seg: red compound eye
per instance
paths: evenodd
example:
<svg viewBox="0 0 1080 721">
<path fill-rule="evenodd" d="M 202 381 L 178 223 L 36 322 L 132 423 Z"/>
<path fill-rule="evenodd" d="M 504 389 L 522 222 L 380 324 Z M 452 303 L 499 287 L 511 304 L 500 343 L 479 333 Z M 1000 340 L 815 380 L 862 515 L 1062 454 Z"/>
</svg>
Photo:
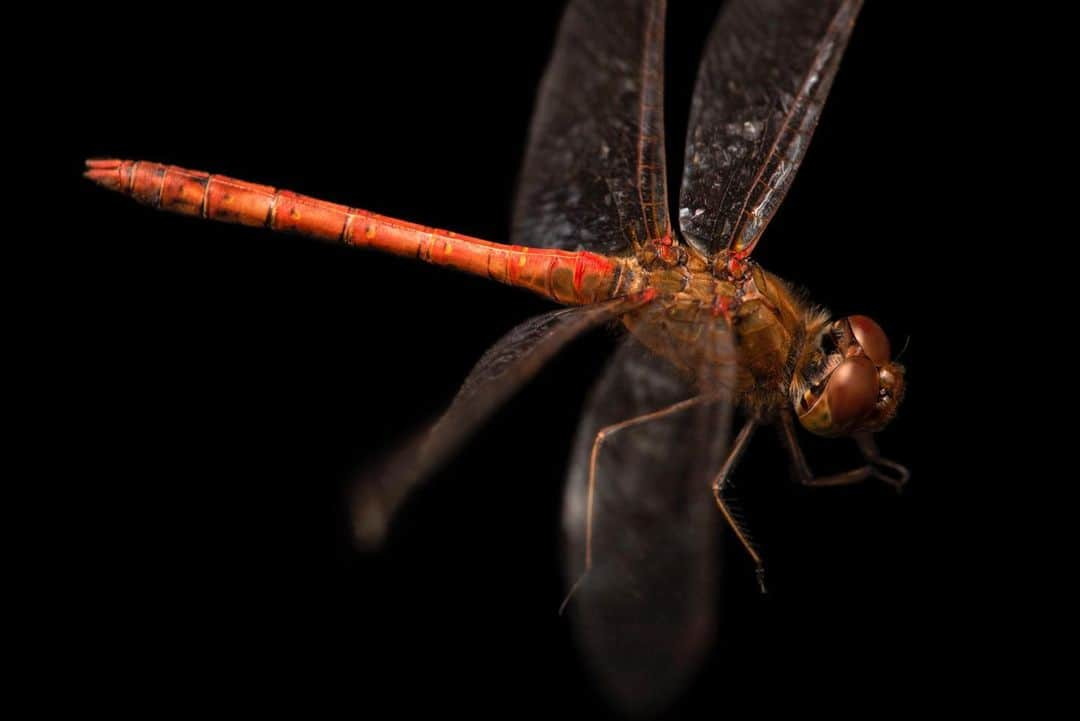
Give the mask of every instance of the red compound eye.
<svg viewBox="0 0 1080 721">
<path fill-rule="evenodd" d="M 891 357 L 891 348 L 888 338 L 882 328 L 869 317 L 861 315 L 855 315 L 847 318 L 855 338 L 866 354 L 875 364 L 880 366 L 888 363 Z"/>
<path fill-rule="evenodd" d="M 833 371 L 828 381 L 823 400 L 827 402 L 833 428 L 839 430 L 847 428 L 870 414 L 873 410 L 878 397 L 878 375 L 874 364 L 864 357 L 854 357 L 845 361 Z"/>
</svg>

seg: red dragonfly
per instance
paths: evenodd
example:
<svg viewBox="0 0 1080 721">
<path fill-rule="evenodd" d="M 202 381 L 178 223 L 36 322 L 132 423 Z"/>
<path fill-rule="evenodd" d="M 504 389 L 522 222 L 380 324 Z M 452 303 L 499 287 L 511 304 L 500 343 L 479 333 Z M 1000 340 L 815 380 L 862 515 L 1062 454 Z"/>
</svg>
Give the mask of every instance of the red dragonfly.
<svg viewBox="0 0 1080 721">
<path fill-rule="evenodd" d="M 566 12 L 539 97 L 514 215 L 512 245 L 497 244 L 225 177 L 144 161 L 88 160 L 87 178 L 159 209 L 290 232 L 424 260 L 523 287 L 565 305 L 513 329 L 481 358 L 448 410 L 432 428 L 358 483 L 354 505 L 358 539 L 375 545 L 407 494 L 567 343 L 589 329 L 616 319 L 629 330 L 586 404 L 571 462 L 563 512 L 572 619 L 596 674 L 618 704 L 639 711 L 661 705 L 679 691 L 706 651 L 714 610 L 715 522 L 723 518 L 761 573 L 763 560 L 728 503 L 728 479 L 758 427 L 773 424 L 780 432 L 798 478 L 807 485 L 840 485 L 876 478 L 898 487 L 907 482 L 908 470 L 880 456 L 871 435 L 890 421 L 904 393 L 904 375 L 880 326 L 863 315 L 833 320 L 750 257 L 803 159 L 861 4 L 858 0 L 733 0 L 724 7 L 708 40 L 693 100 L 675 230 L 669 217 L 663 119 L 664 4 L 661 0 L 574 0 Z M 796 422 L 817 435 L 853 437 L 866 463 L 845 473 L 815 478 L 798 446 Z M 746 417 L 738 433 L 730 432 L 736 410 Z"/>
</svg>

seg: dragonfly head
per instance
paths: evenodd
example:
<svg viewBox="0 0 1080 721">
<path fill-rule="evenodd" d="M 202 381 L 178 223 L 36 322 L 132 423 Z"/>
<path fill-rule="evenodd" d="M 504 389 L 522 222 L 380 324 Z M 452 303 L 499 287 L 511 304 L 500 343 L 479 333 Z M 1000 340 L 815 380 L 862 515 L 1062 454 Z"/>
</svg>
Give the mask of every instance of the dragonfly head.
<svg viewBox="0 0 1080 721">
<path fill-rule="evenodd" d="M 889 341 L 881 327 L 867 316 L 854 315 L 831 322 L 822 323 L 810 334 L 811 344 L 803 358 L 792 385 L 792 402 L 801 424 L 815 434 L 832 437 L 863 431 L 877 431 L 884 427 L 895 414 L 904 392 L 904 369 L 892 360 Z"/>
</svg>

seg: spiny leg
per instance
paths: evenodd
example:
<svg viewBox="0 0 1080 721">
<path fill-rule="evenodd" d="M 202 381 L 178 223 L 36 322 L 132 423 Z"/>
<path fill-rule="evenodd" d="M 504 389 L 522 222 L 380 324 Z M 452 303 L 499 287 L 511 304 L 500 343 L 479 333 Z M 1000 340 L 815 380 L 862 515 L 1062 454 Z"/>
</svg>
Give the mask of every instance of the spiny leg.
<svg viewBox="0 0 1080 721">
<path fill-rule="evenodd" d="M 720 511 L 755 564 L 758 583 L 763 594 L 766 590 L 764 580 L 764 568 L 760 555 L 754 547 L 748 535 L 737 520 L 732 512 L 729 502 L 723 497 L 723 492 L 729 481 L 730 474 L 741 458 L 758 424 L 754 419 L 750 419 L 744 425 L 737 436 L 731 450 L 720 471 L 714 479 L 712 485 L 712 489 L 715 500 Z"/>
<path fill-rule="evenodd" d="M 781 416 L 779 427 L 781 438 L 788 450 L 798 480 L 801 484 L 812 487 L 824 487 L 849 485 L 873 478 L 883 481 L 900 491 L 909 479 L 910 473 L 906 467 L 887 459 L 881 457 L 872 434 L 867 432 L 856 434 L 855 439 L 863 458 L 867 461 L 866 465 L 847 471 L 825 476 L 815 477 L 808 464 L 797 439 L 791 413 L 786 411 Z"/>
<path fill-rule="evenodd" d="M 675 403 L 667 407 L 610 425 L 599 430 L 594 438 L 590 453 L 586 508 L 585 561 L 584 570 L 572 586 L 560 606 L 559 613 L 561 614 L 572 597 L 591 569 L 592 561 L 593 515 L 595 497 L 597 468 L 599 453 L 605 441 L 614 434 L 631 427 L 658 420 L 704 403 L 717 401 L 721 399 L 711 395 L 702 395 Z"/>
</svg>

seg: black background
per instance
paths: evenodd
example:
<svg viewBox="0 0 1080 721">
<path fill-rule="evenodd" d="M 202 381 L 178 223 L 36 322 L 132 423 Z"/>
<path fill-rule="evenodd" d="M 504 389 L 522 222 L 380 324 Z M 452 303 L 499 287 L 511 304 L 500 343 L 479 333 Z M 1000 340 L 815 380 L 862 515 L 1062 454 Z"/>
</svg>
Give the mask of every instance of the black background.
<svg viewBox="0 0 1080 721">
<path fill-rule="evenodd" d="M 55 265 L 70 282 L 61 368 L 70 410 L 60 424 L 77 471 L 57 484 L 53 514 L 65 592 L 54 600 L 75 652 L 64 655 L 82 694 L 112 701 L 201 706 L 221 697 L 244 708 L 343 701 L 352 712 L 435 709 L 484 713 L 609 713 L 580 665 L 566 621 L 555 613 L 564 592 L 557 554 L 562 480 L 580 406 L 613 344 L 612 334 L 594 333 L 555 361 L 408 504 L 381 555 L 360 555 L 350 545 L 342 491 L 351 474 L 441 410 L 482 351 L 515 324 L 550 307 L 525 293 L 416 263 L 249 229 L 160 214 L 77 179 L 84 156 L 146 159 L 221 173 L 504 242 L 534 94 L 556 30 L 561 4 L 450 4 L 381 7 L 163 11 L 118 15 L 95 11 L 79 18 L 84 57 L 68 69 L 63 92 L 73 121 L 64 137 L 74 231 Z M 978 663 L 986 639 L 970 596 L 974 541 L 966 529 L 973 483 L 948 433 L 964 409 L 957 391 L 964 381 L 942 357 L 941 299 L 963 296 L 937 214 L 949 180 L 928 170 L 939 163 L 931 86 L 943 71 L 911 47 L 931 42 L 915 8 L 873 2 L 862 14 L 803 169 L 755 256 L 767 268 L 803 287 L 836 314 L 867 313 L 886 327 L 910 372 L 908 401 L 880 441 L 886 454 L 912 467 L 912 483 L 901 496 L 880 485 L 813 491 L 790 484 L 780 446 L 762 433 L 736 476 L 737 492 L 767 561 L 770 594 L 758 595 L 751 566 L 728 536 L 716 650 L 674 713 L 703 716 L 793 701 L 811 710 L 850 706 L 868 712 L 906 701 L 959 696 L 954 671 Z M 674 3 L 668 28 L 669 178 L 678 179 L 691 82 L 714 9 Z M 805 440 L 812 466 L 820 472 L 840 470 L 858 461 L 849 443 Z"/>
</svg>

